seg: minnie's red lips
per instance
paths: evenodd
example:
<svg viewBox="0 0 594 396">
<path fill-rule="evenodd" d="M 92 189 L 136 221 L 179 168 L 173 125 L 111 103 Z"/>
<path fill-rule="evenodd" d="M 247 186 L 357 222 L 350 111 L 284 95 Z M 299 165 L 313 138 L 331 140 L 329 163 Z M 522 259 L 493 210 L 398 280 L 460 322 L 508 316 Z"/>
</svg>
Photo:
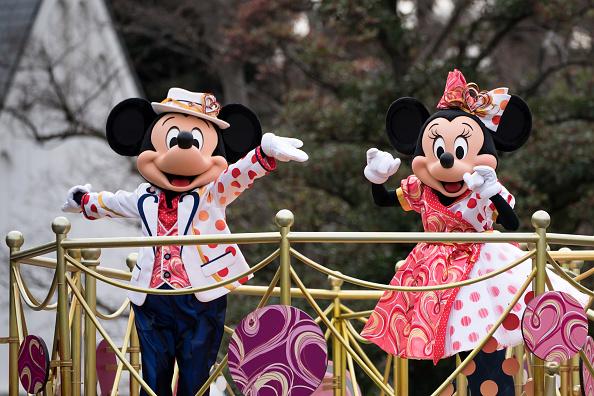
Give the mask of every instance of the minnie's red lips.
<svg viewBox="0 0 594 396">
<path fill-rule="evenodd" d="M 457 181 L 459 182 L 442 182 L 442 186 L 443 185 L 445 190 L 450 193 L 455 193 L 461 190 L 465 182 L 461 181 Z"/>
</svg>

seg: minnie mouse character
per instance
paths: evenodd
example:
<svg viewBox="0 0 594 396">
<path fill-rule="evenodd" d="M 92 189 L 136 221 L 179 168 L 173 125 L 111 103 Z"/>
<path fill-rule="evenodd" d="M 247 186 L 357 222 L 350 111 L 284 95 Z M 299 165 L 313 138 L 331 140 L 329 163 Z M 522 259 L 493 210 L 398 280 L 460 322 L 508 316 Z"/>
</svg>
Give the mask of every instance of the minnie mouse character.
<svg viewBox="0 0 594 396">
<path fill-rule="evenodd" d="M 126 191 L 93 193 L 90 185 L 72 187 L 62 208 L 66 212 L 82 213 L 90 220 L 106 217 L 142 219 L 142 236 L 208 235 L 230 234 L 224 209 L 258 178 L 275 169 L 277 161 L 307 161 L 308 155 L 299 149 L 303 143 L 297 139 L 278 137 L 270 133 L 262 134 L 261 125 L 256 115 L 247 107 L 235 103 L 221 107 L 212 94 L 196 93 L 172 87 L 163 103 L 153 103 L 137 98 L 127 99 L 115 106 L 109 114 L 106 127 L 107 139 L 112 149 L 120 155 L 137 157 L 138 171 L 147 180 L 131 193 Z M 179 367 L 178 395 L 195 395 L 208 378 L 209 368 L 214 364 L 224 330 L 226 294 L 247 281 L 251 276 L 211 290 L 191 294 L 171 296 L 129 292 L 140 341 L 143 377 L 157 395 L 170 395 L 175 359 Z M 203 287 L 223 282 L 247 271 L 249 267 L 236 244 L 212 244 L 208 245 L 141 247 L 130 285 L 146 288 L 182 289 Z"/>
<path fill-rule="evenodd" d="M 459 70 L 449 73 L 444 95 L 438 105 L 439 111 L 431 116 L 422 103 L 413 98 L 401 98 L 392 103 L 387 113 L 386 128 L 390 142 L 401 154 L 413 155 L 412 168 L 414 174 L 403 180 L 397 190 L 388 191 L 383 183 L 397 171 L 401 161 L 388 153 L 372 148 L 367 153 L 366 178 L 371 181 L 374 202 L 381 207 L 397 206 L 420 213 L 426 232 L 490 232 L 495 221 L 511 232 L 518 228 L 519 222 L 514 210 L 515 199 L 497 179 L 498 150 L 510 152 L 520 148 L 527 140 L 531 131 L 532 119 L 529 107 L 520 97 L 507 94 L 507 87 L 480 93 L 475 83 L 468 84 Z M 361 334 L 390 354 L 406 358 L 439 360 L 462 351 L 472 350 L 493 326 L 531 271 L 531 262 L 525 262 L 510 270 L 482 282 L 458 288 L 427 292 L 402 292 L 386 291 L 375 308 Z M 390 282 L 391 286 L 437 286 L 471 279 L 487 274 L 520 258 L 524 254 L 516 245 L 495 243 L 418 243 Z M 500 349 L 522 343 L 518 316 L 525 310 L 525 299 L 521 298 L 502 326 L 493 333 Z M 569 292 L 585 305 L 589 299 L 567 285 L 561 278 L 548 274 L 556 290 Z"/>
</svg>

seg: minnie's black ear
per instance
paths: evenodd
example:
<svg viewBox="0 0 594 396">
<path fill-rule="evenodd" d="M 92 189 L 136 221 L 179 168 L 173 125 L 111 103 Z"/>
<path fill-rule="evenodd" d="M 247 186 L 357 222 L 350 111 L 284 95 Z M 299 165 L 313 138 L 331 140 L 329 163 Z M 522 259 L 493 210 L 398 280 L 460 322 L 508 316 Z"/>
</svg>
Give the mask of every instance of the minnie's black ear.
<svg viewBox="0 0 594 396">
<path fill-rule="evenodd" d="M 421 129 L 427 119 L 429 118 L 430 114 L 422 103 L 415 98 L 405 97 L 397 100 L 390 105 L 386 117 L 386 131 L 389 139 L 396 150 L 403 154 L 411 155 L 414 154 L 419 134 L 423 133 Z"/>
<path fill-rule="evenodd" d="M 260 145 L 262 137 L 262 128 L 259 120 L 257 116 L 252 110 L 245 106 L 240 104 L 229 104 L 222 107 L 217 118 L 224 120 L 231 125 L 226 129 L 221 129 L 221 133 L 224 142 L 226 159 L 228 163 L 235 163 L 249 152 Z"/>
<path fill-rule="evenodd" d="M 112 109 L 108 117 L 106 125 L 106 133 L 108 142 L 113 150 L 119 154 L 125 156 L 135 156 L 139 154 L 144 135 L 154 120 L 157 116 L 150 104 L 147 100 L 139 98 L 130 98 L 121 102 Z"/>
<path fill-rule="evenodd" d="M 519 96 L 512 95 L 502 115 L 497 131 L 492 133 L 493 139 L 498 150 L 507 152 L 516 150 L 522 146 L 528 139 L 530 135 L 532 127 L 532 117 L 531 112 L 528 106 Z"/>
</svg>

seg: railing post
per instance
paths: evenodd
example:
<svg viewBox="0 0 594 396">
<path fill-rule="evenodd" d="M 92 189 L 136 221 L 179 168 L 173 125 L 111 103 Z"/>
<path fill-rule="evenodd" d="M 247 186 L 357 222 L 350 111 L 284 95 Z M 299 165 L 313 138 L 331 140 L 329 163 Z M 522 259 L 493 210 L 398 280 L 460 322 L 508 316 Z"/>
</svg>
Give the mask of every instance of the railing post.
<svg viewBox="0 0 594 396">
<path fill-rule="evenodd" d="M 514 376 L 515 396 L 521 396 L 523 392 L 524 376 L 524 345 L 520 344 L 512 348 L 512 355 L 516 358 L 519 363 L 520 368 Z"/>
<path fill-rule="evenodd" d="M 571 366 L 571 360 L 567 360 L 562 362 L 559 369 L 560 375 L 560 396 L 570 396 L 572 379 Z M 571 269 L 571 261 L 566 260 L 559 263 L 564 269 Z M 572 249 L 566 248 L 562 248 L 558 251 L 569 251 Z M 579 354 L 578 357 L 577 355 L 579 365 Z M 579 378 L 579 372 L 578 375 Z"/>
<path fill-rule="evenodd" d="M 343 347 L 336 337 L 332 334 L 332 349 L 333 371 L 333 392 L 334 396 L 341 396 L 346 395 L 346 381 L 343 379 L 346 378 L 346 354 Z M 328 280 L 335 295 L 333 299 L 333 312 L 334 326 L 338 331 L 342 333 L 343 325 L 341 317 L 341 303 L 339 293 L 344 280 L 329 276 Z M 342 334 L 346 338 L 346 334 Z"/>
<path fill-rule="evenodd" d="M 84 396 L 96 396 L 97 392 L 96 357 L 96 328 L 88 313 L 85 316 L 84 342 L 85 358 L 84 387 Z M 91 311 L 95 314 L 96 308 L 96 278 L 85 273 L 85 300 Z M 96 271 L 100 263 L 99 258 L 102 251 L 98 248 L 92 249 L 83 249 L 81 253 L 82 255 L 82 264 L 90 270 Z"/>
<path fill-rule="evenodd" d="M 545 396 L 557 396 L 556 380 L 556 376 L 559 371 L 559 363 L 555 362 L 547 362 L 545 365 Z"/>
<path fill-rule="evenodd" d="M 468 386 L 467 379 L 466 375 L 465 375 L 461 373 L 457 375 L 456 382 L 456 395 L 459 396 L 467 396 L 468 392 Z M 461 365 L 462 361 L 459 354 L 456 354 L 456 367 L 459 367 Z"/>
<path fill-rule="evenodd" d="M 276 216 L 276 223 L 280 228 L 281 239 L 280 246 L 280 305 L 291 305 L 291 285 L 290 262 L 290 244 L 287 236 L 294 221 L 294 216 L 289 210 L 283 209 L 278 212 Z"/>
<path fill-rule="evenodd" d="M 58 329 L 60 342 L 59 344 L 61 384 L 61 396 L 69 396 L 73 393 L 71 391 L 72 371 L 72 364 L 70 347 L 69 326 L 69 309 L 68 290 L 66 282 L 66 268 L 64 248 L 61 247 L 61 243 L 66 237 L 71 227 L 70 222 L 64 217 L 57 217 L 52 224 L 52 231 L 56 234 L 57 262 L 56 270 L 58 297 L 57 306 Z"/>
<path fill-rule="evenodd" d="M 81 392 L 82 378 L 81 372 L 82 342 L 82 327 L 81 304 L 77 302 L 74 308 L 73 318 L 71 330 L 71 346 L 73 366 L 72 389 L 72 396 L 80 396 Z M 77 287 L 79 291 L 82 291 L 81 274 L 79 270 L 71 271 L 72 278 L 78 286 Z M 71 249 L 67 252 L 72 258 L 80 262 L 81 258 L 81 254 L 80 249 Z"/>
<path fill-rule="evenodd" d="M 536 244 L 536 253 L 535 264 L 537 271 L 533 287 L 534 295 L 536 296 L 545 292 L 546 283 L 546 252 L 547 246 L 546 233 L 546 229 L 550 224 L 550 218 L 549 214 L 542 210 L 534 213 L 531 220 L 539 239 Z M 533 360 L 534 364 L 533 372 L 534 384 L 534 396 L 543 396 L 544 392 L 544 361 L 535 355 Z"/>
<path fill-rule="evenodd" d="M 135 324 L 133 322 L 130 337 L 130 348 L 128 349 L 130 354 L 130 364 L 136 369 L 140 372 L 139 344 L 138 334 L 136 330 Z M 139 395 L 139 384 L 137 380 L 130 374 L 129 392 L 130 390 L 129 396 L 135 396 Z M 137 261 L 138 253 L 132 253 L 127 256 L 126 263 L 130 270 L 132 271 Z M 132 312 L 132 307 L 130 307 L 130 312 Z"/>
<path fill-rule="evenodd" d="M 570 359 L 571 367 L 571 382 L 573 387 L 580 386 L 580 357 L 578 353 Z M 584 262 L 583 260 L 575 260 L 570 263 L 570 268 L 576 275 L 580 275 Z"/>
<path fill-rule="evenodd" d="M 10 324 L 9 333 L 9 396 L 18 396 L 19 390 L 18 355 L 19 348 L 18 339 L 18 331 L 16 313 L 16 303 L 13 290 L 16 284 L 16 279 L 12 268 L 18 269 L 20 263 L 11 259 L 9 270 L 9 320 Z M 6 242 L 10 250 L 11 255 L 19 251 L 24 242 L 24 237 L 19 231 L 12 231 L 7 234 Z"/>
</svg>

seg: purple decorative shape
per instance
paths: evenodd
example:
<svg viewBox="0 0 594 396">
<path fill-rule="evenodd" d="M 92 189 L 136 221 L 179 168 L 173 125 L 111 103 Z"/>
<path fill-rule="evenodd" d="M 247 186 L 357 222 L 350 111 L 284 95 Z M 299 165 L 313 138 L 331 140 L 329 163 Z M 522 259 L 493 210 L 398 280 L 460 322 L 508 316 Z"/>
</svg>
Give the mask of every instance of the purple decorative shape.
<svg viewBox="0 0 594 396">
<path fill-rule="evenodd" d="M 28 335 L 20 345 L 18 357 L 18 370 L 21 384 L 26 391 L 33 394 L 41 392 L 48 380 L 49 365 L 49 356 L 47 348 L 43 340 L 33 335 Z"/>
<path fill-rule="evenodd" d="M 102 396 L 103 395 L 109 395 L 112 390 L 116 376 L 117 370 L 112 368 L 110 370 L 107 366 L 113 366 L 117 365 L 117 357 L 113 351 L 108 351 L 109 345 L 106 340 L 102 340 L 99 344 L 96 351 L 96 368 L 98 380 Z"/>
<path fill-rule="evenodd" d="M 580 359 L 580 371 L 581 377 L 580 381 L 582 389 L 582 396 L 594 396 L 594 379 L 587 368 L 582 359 Z M 586 342 L 583 349 L 586 356 L 588 360 L 591 364 L 594 364 L 594 341 L 591 336 L 587 336 Z"/>
<path fill-rule="evenodd" d="M 541 359 L 551 362 L 561 362 L 569 359 L 577 354 L 582 348 L 586 340 L 588 329 L 588 322 L 584 309 L 575 298 L 565 292 L 551 291 L 536 296 L 527 306 L 522 319 L 522 331 L 525 343 L 529 350 Z"/>
<path fill-rule="evenodd" d="M 325 374 L 327 365 L 327 345 L 320 327 L 305 313 L 294 307 L 279 305 L 272 305 L 254 311 L 241 321 L 231 339 L 228 350 L 229 368 L 232 377 L 240 391 L 247 396 L 309 396 L 317 389 Z"/>
</svg>

